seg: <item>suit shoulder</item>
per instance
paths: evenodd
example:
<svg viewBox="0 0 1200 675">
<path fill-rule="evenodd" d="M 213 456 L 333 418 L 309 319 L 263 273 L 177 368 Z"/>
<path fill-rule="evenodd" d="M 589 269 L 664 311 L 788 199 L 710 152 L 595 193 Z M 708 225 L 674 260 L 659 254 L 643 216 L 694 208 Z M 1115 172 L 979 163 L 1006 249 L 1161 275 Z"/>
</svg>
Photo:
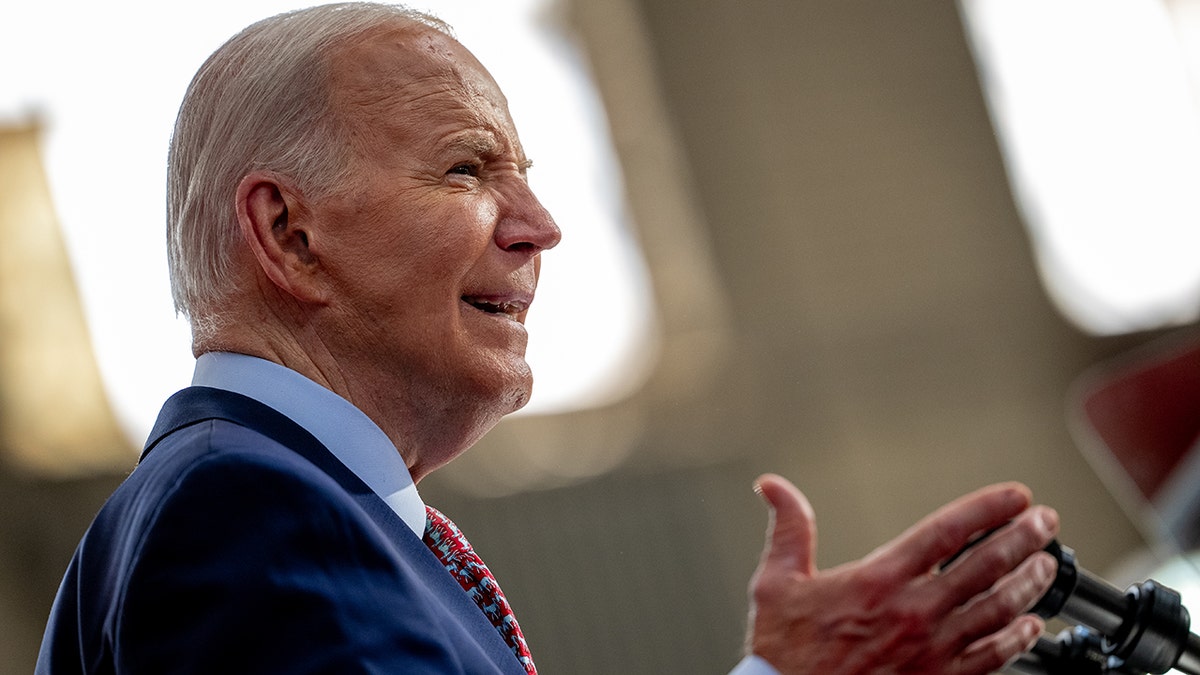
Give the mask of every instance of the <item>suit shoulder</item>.
<svg viewBox="0 0 1200 675">
<path fill-rule="evenodd" d="M 121 588 L 149 542 L 168 547 L 232 535 L 240 527 L 250 527 L 252 521 L 265 528 L 276 521 L 316 528 L 336 514 L 339 521 L 357 518 L 351 497 L 333 479 L 299 455 L 262 434 L 228 422 L 210 420 L 184 427 L 165 439 L 110 496 L 83 537 L 76 558 L 83 554 L 92 560 L 107 560 L 108 587 Z M 268 538 L 279 531 L 273 526 L 259 538 Z"/>
<path fill-rule="evenodd" d="M 52 642 L 61 651 L 82 647 L 85 654 L 106 654 L 131 672 L 305 672 L 314 658 L 327 659 L 336 672 L 462 672 L 454 644 L 478 650 L 430 589 L 430 575 L 412 565 L 413 550 L 429 555 L 416 536 L 390 540 L 359 507 L 354 495 L 303 457 L 263 435 L 227 422 L 207 421 L 185 427 L 163 440 L 120 488 L 88 534 L 73 562 L 68 592 L 54 612 L 61 617 L 63 638 Z M 70 640 L 71 621 L 78 623 L 78 639 Z"/>
</svg>

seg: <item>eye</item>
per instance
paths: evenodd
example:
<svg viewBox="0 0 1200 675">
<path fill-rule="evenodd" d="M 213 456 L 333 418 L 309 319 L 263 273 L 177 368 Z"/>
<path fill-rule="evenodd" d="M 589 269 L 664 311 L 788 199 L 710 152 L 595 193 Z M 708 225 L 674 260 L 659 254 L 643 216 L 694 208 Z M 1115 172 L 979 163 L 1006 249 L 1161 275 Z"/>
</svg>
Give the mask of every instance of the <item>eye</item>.
<svg viewBox="0 0 1200 675">
<path fill-rule="evenodd" d="M 456 165 L 447 172 L 448 176 L 453 174 L 471 176 L 479 176 L 480 164 L 473 162 L 469 162 Z"/>
</svg>

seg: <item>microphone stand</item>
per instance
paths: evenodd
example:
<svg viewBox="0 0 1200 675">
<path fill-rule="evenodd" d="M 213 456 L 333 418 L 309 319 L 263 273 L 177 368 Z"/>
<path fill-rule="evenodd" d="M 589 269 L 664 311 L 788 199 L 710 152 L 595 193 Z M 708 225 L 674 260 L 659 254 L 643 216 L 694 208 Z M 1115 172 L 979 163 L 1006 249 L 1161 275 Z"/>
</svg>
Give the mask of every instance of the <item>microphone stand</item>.
<svg viewBox="0 0 1200 675">
<path fill-rule="evenodd" d="M 1045 619 L 1057 616 L 1077 626 L 1063 631 L 1054 639 L 1041 638 L 1032 650 L 1010 666 L 1014 671 L 1036 675 L 1087 675 L 1107 673 L 1160 674 L 1173 668 L 1189 675 L 1200 675 L 1200 637 L 1190 632 L 1190 616 L 1178 593 L 1152 580 L 1133 585 L 1124 592 L 1077 567 L 1073 550 L 1054 541 L 1045 549 L 1058 560 L 1058 573 L 1050 589 L 1032 610 Z"/>
</svg>

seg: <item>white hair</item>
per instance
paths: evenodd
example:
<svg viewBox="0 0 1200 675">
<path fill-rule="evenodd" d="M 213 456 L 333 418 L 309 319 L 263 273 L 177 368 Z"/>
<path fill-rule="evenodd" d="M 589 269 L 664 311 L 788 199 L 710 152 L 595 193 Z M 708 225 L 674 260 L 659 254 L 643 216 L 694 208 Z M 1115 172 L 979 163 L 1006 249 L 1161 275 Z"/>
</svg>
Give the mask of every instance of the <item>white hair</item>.
<svg viewBox="0 0 1200 675">
<path fill-rule="evenodd" d="M 452 36 L 449 26 L 435 17 L 399 6 L 361 2 L 319 6 L 282 14 L 254 23 L 226 42 L 206 60 L 188 87 L 177 118 L 169 150 L 167 190 L 167 243 L 172 292 L 177 311 L 192 320 L 193 330 L 203 332 L 217 327 L 221 302 L 233 292 L 232 264 L 240 239 L 235 202 L 236 188 L 243 177 L 254 170 L 272 170 L 291 177 L 304 194 L 318 200 L 345 180 L 347 143 L 339 142 L 343 133 L 332 108 L 329 86 L 329 57 L 332 49 L 377 27 L 406 22 L 431 27 Z"/>
</svg>

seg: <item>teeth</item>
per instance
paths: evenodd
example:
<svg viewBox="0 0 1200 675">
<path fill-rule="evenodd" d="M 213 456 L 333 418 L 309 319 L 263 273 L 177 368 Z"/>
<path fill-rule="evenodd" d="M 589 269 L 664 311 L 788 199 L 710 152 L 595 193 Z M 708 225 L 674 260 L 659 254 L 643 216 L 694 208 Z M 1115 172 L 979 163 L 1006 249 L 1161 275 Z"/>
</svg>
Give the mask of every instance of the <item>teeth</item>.
<svg viewBox="0 0 1200 675">
<path fill-rule="evenodd" d="M 522 311 L 522 303 L 512 302 L 493 302 L 473 297 L 465 296 L 462 298 L 470 304 L 480 310 L 488 313 L 513 315 L 518 314 Z"/>
</svg>

